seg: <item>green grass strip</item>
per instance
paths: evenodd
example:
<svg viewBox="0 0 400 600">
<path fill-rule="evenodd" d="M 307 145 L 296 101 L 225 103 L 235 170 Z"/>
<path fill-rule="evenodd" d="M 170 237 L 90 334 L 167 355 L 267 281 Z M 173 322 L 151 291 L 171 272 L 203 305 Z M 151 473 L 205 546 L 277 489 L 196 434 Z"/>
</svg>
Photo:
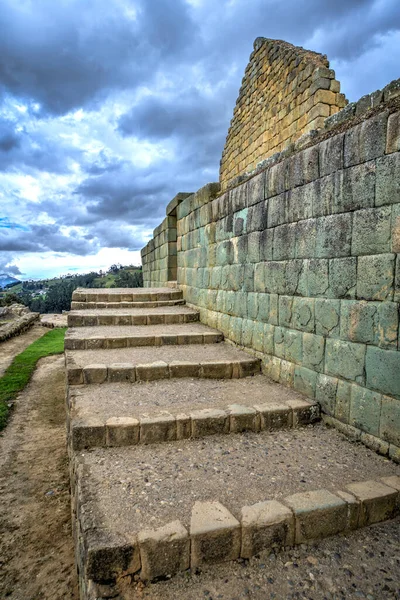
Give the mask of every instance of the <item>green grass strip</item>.
<svg viewBox="0 0 400 600">
<path fill-rule="evenodd" d="M 16 356 L 11 364 L 0 379 L 0 431 L 5 427 L 9 416 L 11 407 L 18 393 L 22 391 L 29 382 L 33 372 L 39 359 L 48 356 L 64 352 L 64 340 L 66 328 L 57 328 L 51 330 L 28 346 L 25 350 Z"/>
</svg>

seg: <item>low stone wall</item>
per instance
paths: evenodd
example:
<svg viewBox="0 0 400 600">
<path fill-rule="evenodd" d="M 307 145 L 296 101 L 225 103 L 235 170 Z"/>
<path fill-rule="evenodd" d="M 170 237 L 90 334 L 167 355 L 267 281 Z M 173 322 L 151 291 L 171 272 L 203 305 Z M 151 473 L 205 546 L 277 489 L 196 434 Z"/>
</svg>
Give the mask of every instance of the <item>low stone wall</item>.
<svg viewBox="0 0 400 600">
<path fill-rule="evenodd" d="M 0 324 L 0 343 L 7 340 L 22 333 L 31 327 L 40 317 L 39 313 L 28 313 L 17 318 L 10 322 L 3 325 Z"/>
</svg>

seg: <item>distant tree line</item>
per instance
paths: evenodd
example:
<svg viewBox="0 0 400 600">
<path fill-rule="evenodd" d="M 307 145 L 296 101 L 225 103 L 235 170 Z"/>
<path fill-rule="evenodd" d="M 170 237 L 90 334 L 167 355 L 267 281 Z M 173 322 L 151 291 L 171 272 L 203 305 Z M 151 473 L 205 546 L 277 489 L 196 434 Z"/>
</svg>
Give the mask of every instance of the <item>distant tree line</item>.
<svg viewBox="0 0 400 600">
<path fill-rule="evenodd" d="M 60 313 L 65 310 L 70 310 L 73 291 L 79 287 L 88 288 L 101 288 L 105 287 L 108 280 L 105 276 L 103 272 L 91 272 L 86 274 L 76 275 L 67 274 L 67 276 L 53 280 L 32 281 L 24 282 L 22 288 L 22 292 L 15 294 L 8 294 L 0 300 L 0 305 L 10 304 L 12 302 L 21 302 L 33 312 L 48 313 Z M 143 287 L 142 266 L 134 266 L 124 267 L 121 265 L 112 265 L 107 272 L 108 275 L 112 275 L 114 279 L 110 287 L 133 287 Z M 41 295 L 34 294 L 39 290 L 44 290 Z"/>
</svg>

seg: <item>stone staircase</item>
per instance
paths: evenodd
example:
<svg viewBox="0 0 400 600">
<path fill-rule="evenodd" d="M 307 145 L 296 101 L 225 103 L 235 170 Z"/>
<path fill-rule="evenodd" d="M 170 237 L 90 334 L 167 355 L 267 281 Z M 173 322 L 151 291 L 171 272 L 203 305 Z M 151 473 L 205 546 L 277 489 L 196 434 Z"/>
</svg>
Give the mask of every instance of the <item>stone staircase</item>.
<svg viewBox="0 0 400 600">
<path fill-rule="evenodd" d="M 67 416 L 75 547 L 82 599 L 131 597 L 122 592 L 140 580 L 155 580 L 208 563 L 249 558 L 265 549 L 299 545 L 390 518 L 400 512 L 400 486 L 399 467 L 363 447 L 351 444 L 319 422 L 319 407 L 294 391 L 271 382 L 262 374 L 260 360 L 224 341 L 221 333 L 200 323 L 198 312 L 185 306 L 180 290 L 172 288 L 150 289 L 75 290 L 72 310 L 69 314 L 65 346 L 67 378 Z"/>
</svg>

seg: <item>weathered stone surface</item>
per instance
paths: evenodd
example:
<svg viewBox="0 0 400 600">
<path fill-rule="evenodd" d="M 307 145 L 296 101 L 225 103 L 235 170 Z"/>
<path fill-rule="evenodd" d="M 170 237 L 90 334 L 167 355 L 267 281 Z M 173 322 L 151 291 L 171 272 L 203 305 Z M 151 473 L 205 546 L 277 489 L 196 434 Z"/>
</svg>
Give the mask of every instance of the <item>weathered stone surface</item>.
<svg viewBox="0 0 400 600">
<path fill-rule="evenodd" d="M 176 420 L 172 415 L 164 414 L 165 415 L 154 417 L 144 417 L 140 419 L 140 443 L 147 444 L 152 443 L 156 443 L 175 440 L 176 438 Z"/>
<path fill-rule="evenodd" d="M 322 374 L 318 376 L 316 387 L 316 391 L 315 398 L 320 405 L 322 411 L 326 414 L 333 416 L 336 414 L 336 402 L 338 379 Z"/>
<path fill-rule="evenodd" d="M 366 482 L 354 483 L 347 485 L 345 489 L 354 495 L 357 499 L 361 501 L 361 505 L 359 521 L 359 526 L 365 526 L 392 518 L 397 514 L 397 504 L 398 492 L 394 489 L 376 481 L 368 481 Z"/>
<path fill-rule="evenodd" d="M 139 420 L 127 417 L 114 417 L 107 420 L 106 425 L 106 441 L 108 446 L 128 446 L 137 444 L 139 440 Z"/>
<path fill-rule="evenodd" d="M 360 505 L 360 501 L 353 495 L 344 491 L 336 490 L 335 493 L 338 497 L 345 501 L 347 506 L 347 524 L 346 529 L 352 530 L 357 529 L 359 525 Z"/>
<path fill-rule="evenodd" d="M 218 409 L 204 409 L 191 412 L 190 415 L 192 426 L 192 437 L 201 437 L 214 434 L 225 433 L 229 432 L 229 419 L 227 414 L 225 411 Z"/>
<path fill-rule="evenodd" d="M 366 209 L 355 212 L 353 216 L 352 254 L 357 256 L 385 253 L 390 252 L 391 248 L 390 238 L 391 236 L 391 207 L 385 205 L 385 207 L 374 209 Z"/>
<path fill-rule="evenodd" d="M 366 385 L 371 389 L 400 398 L 400 352 L 384 350 L 371 346 L 367 347 L 365 370 L 366 368 Z"/>
<path fill-rule="evenodd" d="M 359 344 L 333 339 L 326 339 L 325 368 L 326 373 L 335 376 L 343 377 L 345 379 L 353 380 L 363 384 L 364 378 L 364 370 L 366 347 L 364 344 Z"/>
<path fill-rule="evenodd" d="M 284 499 L 284 503 L 291 508 L 295 516 L 295 543 L 298 544 L 320 539 L 328 536 L 336 534 L 346 529 L 347 523 L 347 506 L 344 500 L 333 494 L 327 490 L 320 490 L 295 494 Z"/>
<path fill-rule="evenodd" d="M 308 397 L 313 399 L 315 396 L 316 384 L 317 378 L 317 374 L 315 371 L 308 369 L 304 367 L 295 367 L 294 384 L 294 389 L 304 394 Z"/>
<path fill-rule="evenodd" d="M 171 575 L 189 568 L 190 560 L 190 539 L 187 531 L 180 521 L 174 521 L 164 526 L 154 530 L 144 530 L 138 533 L 138 541 L 140 550 L 141 564 L 141 578 L 145 580 L 151 580 L 161 576 L 166 576 Z"/>
<path fill-rule="evenodd" d="M 249 558 L 268 548 L 281 548 L 294 545 L 294 516 L 290 509 L 279 502 L 273 501 L 261 502 L 251 506 L 243 507 L 241 513 L 242 535 L 241 558 Z"/>
<path fill-rule="evenodd" d="M 291 427 L 292 419 L 291 409 L 286 405 L 269 402 L 270 403 L 259 405 L 254 405 L 254 409 L 260 414 L 260 425 L 262 430 L 274 430 Z"/>
<path fill-rule="evenodd" d="M 150 381 L 160 379 L 169 378 L 169 371 L 168 364 L 162 361 L 159 361 L 154 363 L 137 365 L 136 370 L 136 376 L 138 381 Z"/>
<path fill-rule="evenodd" d="M 249 430 L 252 431 L 259 431 L 260 427 L 260 416 L 254 408 L 237 404 L 232 404 L 227 407 L 227 412 L 229 415 L 230 427 L 230 431 L 236 433 Z"/>
<path fill-rule="evenodd" d="M 196 502 L 193 508 L 192 513 L 190 526 L 191 546 L 191 566 L 194 567 L 206 563 L 211 563 L 229 560 L 233 560 L 239 557 L 241 541 L 241 533 L 240 524 L 226 508 L 218 502 Z"/>
<path fill-rule="evenodd" d="M 380 420 L 379 436 L 385 440 L 400 447 L 400 429 L 399 425 L 400 421 L 400 400 L 383 395 L 382 398 Z"/>
<path fill-rule="evenodd" d="M 94 529 L 87 532 L 85 541 L 86 551 L 86 577 L 97 582 L 115 580 L 119 575 L 136 573 L 140 568 L 140 558 L 138 545 L 136 539 L 130 540 L 121 535 L 112 534 L 104 530 Z"/>
<path fill-rule="evenodd" d="M 393 296 L 394 274 L 394 267 L 395 255 L 391 254 L 382 254 L 370 256 L 362 256 L 358 258 L 357 281 L 357 295 L 360 299 L 385 301 L 383 300 L 392 300 Z"/>
<path fill-rule="evenodd" d="M 351 425 L 375 436 L 379 435 L 379 428 L 382 398 L 380 394 L 356 385 L 352 386 L 350 414 L 350 423 Z"/>
<path fill-rule="evenodd" d="M 95 365 L 89 365 L 85 367 L 84 372 L 84 379 L 85 383 L 89 384 L 102 383 L 107 380 L 107 366 L 102 364 L 97 364 Z"/>
</svg>

